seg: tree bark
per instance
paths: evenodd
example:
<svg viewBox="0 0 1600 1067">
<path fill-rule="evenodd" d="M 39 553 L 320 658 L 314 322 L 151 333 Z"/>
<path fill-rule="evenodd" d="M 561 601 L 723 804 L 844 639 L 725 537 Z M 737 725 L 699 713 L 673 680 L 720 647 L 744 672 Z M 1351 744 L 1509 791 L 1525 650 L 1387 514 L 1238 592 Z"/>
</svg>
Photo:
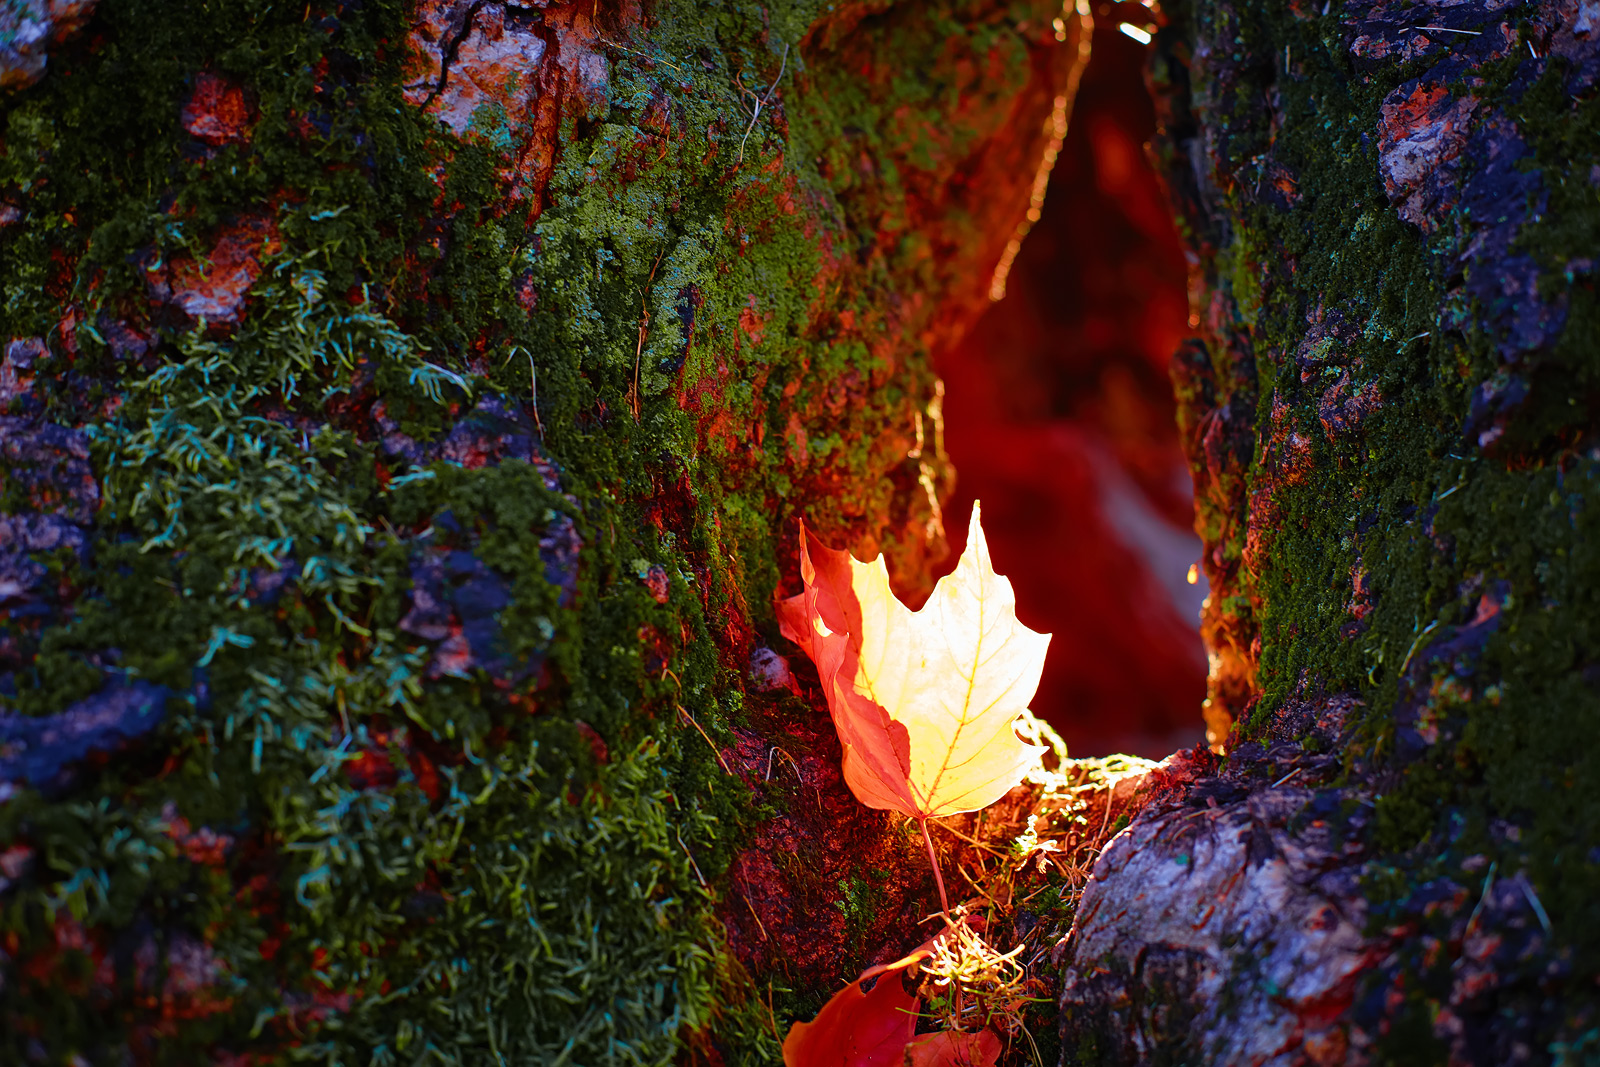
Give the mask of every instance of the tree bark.
<svg viewBox="0 0 1600 1067">
<path fill-rule="evenodd" d="M 783 1019 L 808 1012 L 871 954 L 912 937 L 935 895 L 918 839 L 848 797 L 822 702 L 773 650 L 772 596 L 796 583 L 795 518 L 865 559 L 882 550 L 904 594 L 927 588 L 926 561 L 944 554 L 938 501 L 950 488 L 930 359 L 975 317 L 1036 203 L 1084 55 L 1086 25 L 1058 0 L 811 3 L 634 2 L 43 0 L 5 7 L 0 216 L 4 505 L 0 535 L 0 1058 L 17 1063 L 369 1062 L 610 1063 L 771 1060 Z"/>
<path fill-rule="evenodd" d="M 1206 713 L 1213 749 L 1175 755 L 1143 784 L 1142 809 L 1100 858 L 1059 956 L 1064 1063 L 1588 1063 L 1600 1046 L 1600 874 L 1595 846 L 1600 701 L 1595 664 L 1600 582 L 1597 314 L 1594 286 L 1600 14 L 1592 3 L 1253 4 L 1198 0 L 1173 7 L 1152 67 L 1166 113 L 1159 151 L 1194 254 L 1192 341 L 1172 363 L 1212 591 L 1202 625 L 1213 663 Z"/>
</svg>

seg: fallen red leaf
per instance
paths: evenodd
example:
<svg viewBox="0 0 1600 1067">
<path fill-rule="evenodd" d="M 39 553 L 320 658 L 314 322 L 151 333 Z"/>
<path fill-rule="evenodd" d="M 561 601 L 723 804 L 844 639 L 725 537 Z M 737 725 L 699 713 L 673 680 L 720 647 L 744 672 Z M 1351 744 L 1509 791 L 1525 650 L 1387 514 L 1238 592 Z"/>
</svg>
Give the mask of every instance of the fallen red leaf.
<svg viewBox="0 0 1600 1067">
<path fill-rule="evenodd" d="M 1002 1045 L 997 1035 L 989 1029 L 975 1033 L 947 1031 L 918 1037 L 905 1049 L 903 1061 L 906 1067 L 994 1067 L 1002 1050 Z"/>
<path fill-rule="evenodd" d="M 813 1021 L 794 1024 L 783 1044 L 785 1067 L 902 1067 L 906 1048 L 913 1036 L 920 999 L 904 991 L 898 970 L 879 975 L 869 992 L 860 988 L 867 979 L 858 979 L 830 999 Z"/>
</svg>

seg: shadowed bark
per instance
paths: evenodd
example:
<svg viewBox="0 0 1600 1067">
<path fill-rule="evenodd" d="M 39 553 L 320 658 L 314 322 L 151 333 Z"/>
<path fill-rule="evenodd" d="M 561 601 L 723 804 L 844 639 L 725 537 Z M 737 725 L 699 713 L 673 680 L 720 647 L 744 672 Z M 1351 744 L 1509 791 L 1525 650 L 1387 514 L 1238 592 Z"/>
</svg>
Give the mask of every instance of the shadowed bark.
<svg viewBox="0 0 1600 1067">
<path fill-rule="evenodd" d="M 1157 41 L 1153 71 L 1165 115 L 1158 150 L 1196 259 L 1191 324 L 1199 332 L 1172 363 L 1212 591 L 1202 623 L 1212 662 L 1206 717 L 1216 751 L 1177 754 L 1145 782 L 1143 808 L 1100 858 L 1058 960 L 1066 1063 L 1584 1063 L 1600 1045 L 1600 920 L 1594 835 L 1600 720 L 1594 651 L 1600 623 L 1596 411 L 1600 380 L 1594 270 L 1600 29 L 1592 3 L 1184 3 Z"/>
<path fill-rule="evenodd" d="M 759 1062 L 844 979 L 917 943 L 935 896 L 919 837 L 850 797 L 813 671 L 785 658 L 769 604 L 796 589 L 795 518 L 862 558 L 883 551 L 902 594 L 926 592 L 951 482 L 931 361 L 977 318 L 1027 223 L 1083 62 L 1084 21 L 1058 3 L 328 3 L 13 3 L 0 16 L 0 402 L 0 1044 L 6 1061 Z M 1231 4 L 1180 5 L 1153 52 L 1164 131 L 1156 145 L 1194 260 L 1189 340 L 1171 366 L 1206 554 L 1210 742 L 1160 765 L 1066 763 L 939 837 L 945 874 L 987 903 L 991 939 L 1056 949 L 1062 1063 L 1586 1062 L 1600 1047 L 1600 877 L 1591 828 L 1600 821 L 1600 535 L 1590 486 L 1600 463 L 1594 247 L 1600 236 L 1600 14 L 1591 3 Z"/>
</svg>

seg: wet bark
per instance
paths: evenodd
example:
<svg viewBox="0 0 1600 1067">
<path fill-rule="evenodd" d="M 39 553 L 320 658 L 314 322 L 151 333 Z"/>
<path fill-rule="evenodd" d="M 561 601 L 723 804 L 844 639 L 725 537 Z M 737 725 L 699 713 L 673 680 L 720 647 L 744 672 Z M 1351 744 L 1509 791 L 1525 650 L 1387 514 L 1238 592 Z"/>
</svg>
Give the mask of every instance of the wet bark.
<svg viewBox="0 0 1600 1067">
<path fill-rule="evenodd" d="M 1212 591 L 1202 623 L 1212 665 L 1206 716 L 1213 746 L 1174 756 L 1144 784 L 1144 807 L 1097 861 L 1070 936 L 1059 946 L 1063 1063 L 1585 1063 L 1600 1042 L 1594 824 L 1600 711 L 1595 655 L 1600 606 L 1597 308 L 1594 288 L 1600 15 L 1592 3 L 1174 4 L 1152 61 L 1165 127 L 1156 147 L 1194 254 L 1191 325 L 1197 333 L 1172 362 Z"/>
</svg>

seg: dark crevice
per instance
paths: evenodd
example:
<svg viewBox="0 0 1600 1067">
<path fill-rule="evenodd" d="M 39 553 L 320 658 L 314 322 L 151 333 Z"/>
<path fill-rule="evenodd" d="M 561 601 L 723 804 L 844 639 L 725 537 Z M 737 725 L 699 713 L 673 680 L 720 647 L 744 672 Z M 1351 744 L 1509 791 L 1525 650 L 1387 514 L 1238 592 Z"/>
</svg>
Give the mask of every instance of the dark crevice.
<svg viewBox="0 0 1600 1067">
<path fill-rule="evenodd" d="M 473 0 L 466 12 L 459 30 L 452 35 L 447 46 L 441 53 L 441 68 L 437 84 L 422 103 L 419 108 L 425 111 L 443 91 L 447 84 L 450 68 L 456 57 L 460 47 L 472 29 L 477 15 L 489 0 Z"/>
</svg>

